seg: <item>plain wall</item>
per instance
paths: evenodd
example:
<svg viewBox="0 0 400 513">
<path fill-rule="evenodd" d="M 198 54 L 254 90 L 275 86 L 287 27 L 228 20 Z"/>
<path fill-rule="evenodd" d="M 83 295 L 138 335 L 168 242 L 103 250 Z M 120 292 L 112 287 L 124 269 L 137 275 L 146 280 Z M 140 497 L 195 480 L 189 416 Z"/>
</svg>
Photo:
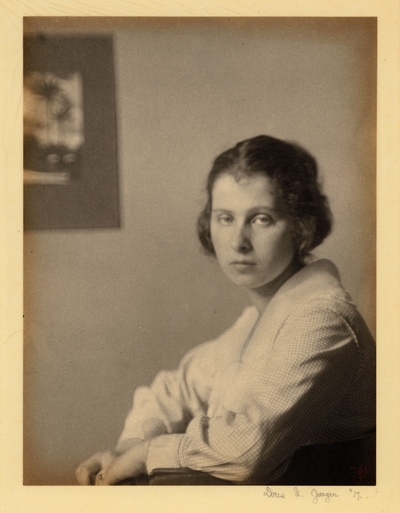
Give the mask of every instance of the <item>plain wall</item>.
<svg viewBox="0 0 400 513">
<path fill-rule="evenodd" d="M 334 232 L 315 254 L 333 259 L 339 268 L 343 281 L 373 331 L 375 326 L 375 19 L 231 19 L 198 19 L 106 20 L 95 25 L 65 26 L 64 31 L 110 31 L 114 37 L 121 228 L 113 230 L 75 230 L 31 231 L 25 233 L 25 401 L 24 424 L 25 484 L 64 485 L 75 484 L 74 468 L 91 453 L 116 443 L 136 385 L 149 384 L 160 368 L 174 368 L 188 349 L 219 334 L 234 321 L 248 301 L 246 295 L 228 282 L 213 260 L 203 255 L 195 234 L 195 222 L 204 200 L 204 182 L 214 156 L 240 140 L 263 133 L 299 142 L 318 159 L 323 187 L 330 200 L 335 219 Z M 50 21 L 43 20 L 42 29 L 50 26 Z"/>
</svg>

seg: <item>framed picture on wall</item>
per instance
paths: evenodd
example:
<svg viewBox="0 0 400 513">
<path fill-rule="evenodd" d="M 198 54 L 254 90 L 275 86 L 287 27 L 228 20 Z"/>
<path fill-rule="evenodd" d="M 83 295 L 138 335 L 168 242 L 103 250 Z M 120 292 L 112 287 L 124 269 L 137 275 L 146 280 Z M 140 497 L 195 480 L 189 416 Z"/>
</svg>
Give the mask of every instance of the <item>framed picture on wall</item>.
<svg viewBox="0 0 400 513">
<path fill-rule="evenodd" d="M 83 228 L 114 228 L 120 225 L 118 200 L 117 145 L 113 56 L 113 44 L 111 36 L 65 36 L 41 34 L 24 37 L 24 229 Z"/>
</svg>

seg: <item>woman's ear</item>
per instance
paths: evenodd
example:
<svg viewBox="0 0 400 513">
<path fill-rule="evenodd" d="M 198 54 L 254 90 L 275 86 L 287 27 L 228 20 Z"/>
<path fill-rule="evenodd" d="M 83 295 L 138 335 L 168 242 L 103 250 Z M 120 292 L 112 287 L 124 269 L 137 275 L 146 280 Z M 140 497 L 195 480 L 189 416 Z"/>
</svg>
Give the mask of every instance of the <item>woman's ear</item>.
<svg viewBox="0 0 400 513">
<path fill-rule="evenodd" d="M 209 200 L 205 207 L 198 217 L 197 226 L 197 231 L 199 239 L 206 253 L 210 255 L 215 256 L 215 252 L 214 247 L 212 242 L 210 225 L 211 209 L 211 205 Z"/>
<path fill-rule="evenodd" d="M 316 224 L 316 218 L 308 218 L 304 219 L 295 220 L 294 224 L 295 240 L 297 244 L 298 250 L 298 255 L 302 261 L 307 255 L 317 244 L 315 244 Z"/>
</svg>

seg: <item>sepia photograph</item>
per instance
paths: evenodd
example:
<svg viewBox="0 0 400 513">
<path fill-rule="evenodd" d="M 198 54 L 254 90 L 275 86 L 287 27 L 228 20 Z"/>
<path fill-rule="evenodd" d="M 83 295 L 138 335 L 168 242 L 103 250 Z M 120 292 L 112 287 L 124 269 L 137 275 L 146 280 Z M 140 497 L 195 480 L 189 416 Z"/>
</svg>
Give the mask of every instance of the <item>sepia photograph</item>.
<svg viewBox="0 0 400 513">
<path fill-rule="evenodd" d="M 112 2 L 31 0 L 0 3 L 0 109 L 2 122 L 0 130 L 0 339 L 0 506 L 6 512 L 182 512 L 239 513 L 244 512 L 301 513 L 316 509 L 369 513 L 397 511 L 400 410 L 399 356 L 400 252 L 400 191 L 399 5 L 392 0 L 337 1 L 333 3 L 214 0 Z"/>
<path fill-rule="evenodd" d="M 24 406 L 23 485 L 124 485 L 262 485 L 265 495 L 279 498 L 287 486 L 376 486 L 376 213 L 377 17 L 94 17 L 35 17 L 24 17 L 23 61 L 24 267 Z"/>
</svg>

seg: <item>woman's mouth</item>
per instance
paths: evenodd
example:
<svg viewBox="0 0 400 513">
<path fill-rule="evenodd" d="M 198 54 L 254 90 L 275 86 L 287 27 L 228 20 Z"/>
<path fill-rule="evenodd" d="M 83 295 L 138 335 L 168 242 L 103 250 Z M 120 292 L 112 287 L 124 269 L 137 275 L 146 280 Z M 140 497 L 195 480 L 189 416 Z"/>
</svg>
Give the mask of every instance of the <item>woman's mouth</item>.
<svg viewBox="0 0 400 513">
<path fill-rule="evenodd" d="M 256 263 L 252 261 L 242 260 L 231 261 L 230 266 L 231 266 L 238 270 L 248 270 L 255 266 L 257 264 Z"/>
</svg>

